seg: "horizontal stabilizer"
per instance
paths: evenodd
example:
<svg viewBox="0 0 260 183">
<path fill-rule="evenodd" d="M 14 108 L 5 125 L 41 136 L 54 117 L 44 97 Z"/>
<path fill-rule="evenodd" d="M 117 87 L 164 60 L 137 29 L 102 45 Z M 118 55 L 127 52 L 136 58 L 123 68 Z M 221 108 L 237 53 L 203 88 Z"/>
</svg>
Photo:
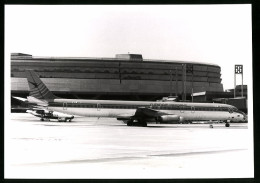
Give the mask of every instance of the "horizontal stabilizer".
<svg viewBox="0 0 260 183">
<path fill-rule="evenodd" d="M 14 98 L 21 101 L 26 102 L 28 101 L 26 98 L 18 97 L 11 96 Z"/>
<path fill-rule="evenodd" d="M 31 96 L 28 96 L 27 98 L 28 102 L 38 104 L 36 105 L 43 106 L 48 106 L 48 103 L 44 101 Z"/>
</svg>

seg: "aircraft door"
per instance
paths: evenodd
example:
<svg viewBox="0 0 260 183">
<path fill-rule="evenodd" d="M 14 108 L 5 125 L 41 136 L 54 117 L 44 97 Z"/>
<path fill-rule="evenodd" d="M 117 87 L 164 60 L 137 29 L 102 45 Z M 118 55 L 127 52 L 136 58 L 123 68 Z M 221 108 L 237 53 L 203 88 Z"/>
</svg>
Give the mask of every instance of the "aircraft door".
<svg viewBox="0 0 260 183">
<path fill-rule="evenodd" d="M 100 111 L 101 109 L 101 104 L 98 103 L 97 106 L 97 111 Z"/>
<path fill-rule="evenodd" d="M 195 111 L 195 107 L 193 106 L 191 106 L 191 113 L 194 113 Z"/>
<path fill-rule="evenodd" d="M 180 112 L 183 113 L 184 113 L 184 106 L 180 105 L 182 106 L 178 106 L 180 107 Z"/>
<path fill-rule="evenodd" d="M 159 103 L 157 107 L 158 107 L 158 110 L 162 109 L 161 108 L 161 104 Z"/>
<path fill-rule="evenodd" d="M 67 103 L 63 103 L 63 110 L 67 110 Z"/>
</svg>

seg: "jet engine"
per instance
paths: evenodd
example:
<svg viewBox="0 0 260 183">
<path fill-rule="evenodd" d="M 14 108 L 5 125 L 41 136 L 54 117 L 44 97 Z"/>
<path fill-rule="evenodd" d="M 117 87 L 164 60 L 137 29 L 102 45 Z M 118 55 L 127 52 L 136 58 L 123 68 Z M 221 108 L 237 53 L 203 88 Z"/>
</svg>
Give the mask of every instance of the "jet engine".
<svg viewBox="0 0 260 183">
<path fill-rule="evenodd" d="M 177 122 L 181 122 L 184 121 L 184 118 L 177 115 L 162 115 L 164 116 L 159 116 L 158 119 L 159 122 L 162 123 L 164 122 L 165 123 Z"/>
<path fill-rule="evenodd" d="M 185 117 L 180 116 L 179 122 L 181 123 L 185 121 L 184 118 Z"/>
</svg>

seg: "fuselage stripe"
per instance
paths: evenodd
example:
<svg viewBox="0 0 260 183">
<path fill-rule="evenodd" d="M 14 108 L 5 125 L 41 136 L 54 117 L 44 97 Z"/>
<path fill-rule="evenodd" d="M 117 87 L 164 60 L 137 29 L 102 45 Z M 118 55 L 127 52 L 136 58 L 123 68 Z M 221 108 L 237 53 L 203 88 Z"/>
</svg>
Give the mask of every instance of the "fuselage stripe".
<svg viewBox="0 0 260 183">
<path fill-rule="evenodd" d="M 57 107 L 76 108 L 94 108 L 103 109 L 101 108 L 108 109 L 136 109 L 142 107 L 158 110 L 170 110 L 189 111 L 226 111 L 231 113 L 233 112 L 237 112 L 239 111 L 235 108 L 225 107 L 206 107 L 200 106 L 196 107 L 194 106 L 174 105 L 163 105 L 159 106 L 153 105 L 148 105 L 138 104 L 134 105 L 124 104 L 112 104 L 92 103 L 79 103 L 53 102 L 49 102 L 49 107 Z"/>
</svg>

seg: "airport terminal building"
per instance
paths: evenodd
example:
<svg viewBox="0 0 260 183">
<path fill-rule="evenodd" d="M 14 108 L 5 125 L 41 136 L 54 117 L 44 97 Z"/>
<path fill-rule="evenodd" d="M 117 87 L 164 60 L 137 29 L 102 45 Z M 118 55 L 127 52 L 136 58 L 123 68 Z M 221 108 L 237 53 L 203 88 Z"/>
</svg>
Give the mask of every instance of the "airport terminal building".
<svg viewBox="0 0 260 183">
<path fill-rule="evenodd" d="M 143 59 L 142 55 L 136 54 L 118 54 L 113 58 L 62 57 L 47 57 L 33 56 L 28 54 L 16 53 L 11 53 L 11 94 L 17 96 L 26 97 L 29 93 L 29 88 L 25 73 L 26 69 L 34 70 L 40 77 L 49 89 L 56 95 L 62 97 L 93 99 L 108 99 L 141 100 L 156 100 L 166 96 L 173 95 L 183 96 L 185 92 L 188 100 L 190 96 L 193 88 L 193 93 L 206 91 L 217 92 L 223 92 L 223 86 L 221 82 L 221 69 L 218 65 L 199 62 L 164 60 Z"/>
</svg>

